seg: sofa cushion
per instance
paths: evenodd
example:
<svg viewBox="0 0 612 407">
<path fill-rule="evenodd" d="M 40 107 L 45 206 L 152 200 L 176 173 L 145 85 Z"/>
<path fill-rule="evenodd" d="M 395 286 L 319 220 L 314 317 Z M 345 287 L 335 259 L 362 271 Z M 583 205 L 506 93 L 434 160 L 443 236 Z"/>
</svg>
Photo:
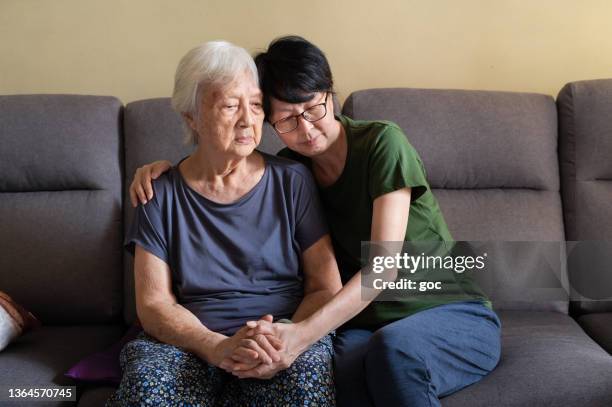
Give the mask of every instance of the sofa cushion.
<svg viewBox="0 0 612 407">
<path fill-rule="evenodd" d="M 82 393 L 79 399 L 78 406 L 81 407 L 104 407 L 107 401 L 116 390 L 116 387 L 108 386 L 88 386 L 83 388 Z"/>
<path fill-rule="evenodd" d="M 118 319 L 122 309 L 121 236 L 122 231 L 121 198 L 120 118 L 122 107 L 120 101 L 111 97 L 52 95 L 0 96 L 0 220 L 0 278 L 2 289 L 38 317 L 44 324 L 105 323 Z"/>
<path fill-rule="evenodd" d="M 124 327 L 119 325 L 82 325 L 80 326 L 44 326 L 21 337 L 6 348 L 0 355 L 0 364 L 3 372 L 0 376 L 0 386 L 6 385 L 17 386 L 74 386 L 75 382 L 63 375 L 67 370 L 80 359 L 92 353 L 105 349 L 120 338 Z M 22 406 L 23 402 L 16 404 Z"/>
<path fill-rule="evenodd" d="M 559 148 L 562 180 L 563 202 L 567 239 L 571 241 L 605 240 L 612 241 L 612 165 L 612 122 L 609 117 L 612 110 L 612 79 L 573 82 L 565 85 L 558 95 L 557 102 L 559 117 Z M 606 297 L 592 298 L 582 293 L 572 296 L 572 311 L 577 314 L 612 311 L 612 287 Z M 581 280 L 599 281 L 596 276 L 587 275 L 594 272 L 612 274 L 612 267 L 609 262 L 605 270 L 592 270 L 582 267 L 568 267 L 569 276 Z"/>
<path fill-rule="evenodd" d="M 79 326 L 44 326 L 21 337 L 6 348 L 0 355 L 0 363 L 5 371 L 10 371 L 12 375 L 0 375 L 0 383 L 5 384 L 29 383 L 34 384 L 69 384 L 74 382 L 63 375 L 66 371 L 83 357 L 108 347 L 120 338 L 124 328 L 119 325 L 83 325 Z"/>
<path fill-rule="evenodd" d="M 557 100 L 559 115 L 560 156 L 562 179 L 564 186 L 564 201 L 567 225 L 567 240 L 581 240 L 612 239 L 612 209 L 609 205 L 605 208 L 590 205 L 595 195 L 599 201 L 610 201 L 612 180 L 612 123 L 609 118 L 612 107 L 612 79 L 573 82 L 566 84 L 559 93 Z M 595 185 L 588 197 L 575 189 Z"/>
<path fill-rule="evenodd" d="M 503 407 L 524 406 L 569 406 L 612 406 L 612 357 L 589 338 L 573 319 L 560 313 L 547 312 L 503 311 L 499 313 L 502 323 L 502 356 L 497 368 L 479 382 L 441 400 L 444 407 L 465 406 L 477 407 L 499 406 Z"/>
<path fill-rule="evenodd" d="M 119 192 L 121 188 L 117 178 L 120 173 L 119 161 L 120 155 L 120 145 L 119 134 L 121 126 L 120 118 L 122 103 L 114 97 L 76 95 L 11 95 L 0 97 L 0 135 L 3 147 L 0 151 L 0 190 L 10 192 L 58 191 L 65 190 L 108 190 L 112 192 Z"/>
<path fill-rule="evenodd" d="M 549 191 L 495 189 L 474 190 L 470 189 L 432 189 L 443 211 L 448 225 L 456 239 L 472 241 L 559 241 L 563 235 L 562 208 L 558 192 Z"/>
<path fill-rule="evenodd" d="M 552 310 L 567 313 L 568 296 L 563 285 L 565 277 L 563 216 L 559 186 L 559 172 L 557 154 L 557 119 L 554 101 L 550 96 L 521 93 L 450 90 L 405 89 L 371 89 L 352 93 L 345 102 L 343 112 L 355 119 L 393 121 L 401 127 L 422 158 L 430 184 L 454 238 L 458 240 L 486 242 L 514 242 L 527 241 L 556 243 L 558 258 L 553 274 L 559 281 L 557 294 L 549 298 L 521 294 L 532 290 L 534 281 L 541 281 L 541 270 L 536 263 L 526 264 L 519 270 L 511 268 L 498 269 L 503 275 L 489 276 L 500 281 L 510 281 L 519 272 L 522 286 L 509 287 L 499 284 L 495 294 L 482 287 L 493 301 L 495 309 Z"/>
<path fill-rule="evenodd" d="M 347 99 L 343 108 L 344 113 L 356 119 L 381 119 L 393 121 L 402 128 L 423 159 L 431 187 L 447 189 L 524 188 L 539 190 L 559 191 L 557 148 L 557 119 L 554 101 L 551 96 L 521 93 L 455 90 L 396 89 L 371 89 L 354 92 Z"/>
<path fill-rule="evenodd" d="M 571 309 L 572 315 L 577 316 L 587 313 L 606 312 L 612 312 L 612 240 L 585 240 L 581 241 L 567 241 L 567 257 L 568 279 L 571 291 L 572 304 Z"/>
<path fill-rule="evenodd" d="M 607 313 L 596 313 L 583 315 L 578 318 L 578 322 L 588 335 L 594 339 L 598 344 L 612 355 L 612 312 Z"/>
</svg>

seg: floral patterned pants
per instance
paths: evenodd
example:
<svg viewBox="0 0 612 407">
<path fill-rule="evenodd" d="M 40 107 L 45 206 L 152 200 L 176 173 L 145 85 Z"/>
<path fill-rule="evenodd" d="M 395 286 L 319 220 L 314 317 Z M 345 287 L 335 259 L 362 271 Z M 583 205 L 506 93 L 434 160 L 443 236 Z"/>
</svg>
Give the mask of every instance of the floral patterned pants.
<svg viewBox="0 0 612 407">
<path fill-rule="evenodd" d="M 275 406 L 335 406 L 335 394 L 332 369 L 333 349 L 331 336 L 326 336 L 297 358 L 290 368 L 280 372 L 269 380 L 247 379 L 239 379 L 214 366 L 208 364 L 194 355 L 174 346 L 159 342 L 145 333 L 141 333 L 138 338 L 125 345 L 121 352 L 120 359 L 123 375 L 119 389 L 107 402 L 107 406 L 175 406 L 232 407 L 251 406 L 256 407 Z"/>
</svg>

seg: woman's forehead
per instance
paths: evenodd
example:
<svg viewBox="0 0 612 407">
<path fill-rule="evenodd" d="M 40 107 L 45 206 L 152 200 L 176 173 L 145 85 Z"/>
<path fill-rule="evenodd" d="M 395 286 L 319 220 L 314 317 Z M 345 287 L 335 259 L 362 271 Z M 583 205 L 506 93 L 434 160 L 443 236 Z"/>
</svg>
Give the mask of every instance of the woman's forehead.
<svg viewBox="0 0 612 407">
<path fill-rule="evenodd" d="M 261 91 L 256 81 L 249 75 L 245 76 L 242 75 L 229 81 L 221 82 L 211 86 L 211 97 L 216 98 L 241 97 L 245 95 L 252 97 L 253 96 L 261 96 Z"/>
<path fill-rule="evenodd" d="M 279 113 L 292 112 L 297 110 L 300 111 L 313 105 L 318 104 L 323 102 L 324 92 L 318 92 L 313 94 L 309 100 L 302 102 L 297 103 L 293 103 L 282 101 L 273 97 L 270 97 L 271 104 L 270 105 L 272 113 Z"/>
</svg>

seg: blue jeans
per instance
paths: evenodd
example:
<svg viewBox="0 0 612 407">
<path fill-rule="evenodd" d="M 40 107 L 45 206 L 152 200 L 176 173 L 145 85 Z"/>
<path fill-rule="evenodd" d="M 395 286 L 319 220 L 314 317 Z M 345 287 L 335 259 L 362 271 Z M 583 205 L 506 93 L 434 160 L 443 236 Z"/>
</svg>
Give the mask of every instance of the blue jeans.
<svg viewBox="0 0 612 407">
<path fill-rule="evenodd" d="M 494 369 L 500 359 L 501 343 L 500 338 L 501 324 L 496 314 L 479 301 L 446 304 L 425 310 L 389 324 L 374 332 L 361 329 L 348 329 L 337 334 L 335 345 L 335 376 L 338 406 L 409 406 L 413 407 L 428 406 L 441 406 L 439 398 L 450 394 L 478 381 Z"/>
</svg>

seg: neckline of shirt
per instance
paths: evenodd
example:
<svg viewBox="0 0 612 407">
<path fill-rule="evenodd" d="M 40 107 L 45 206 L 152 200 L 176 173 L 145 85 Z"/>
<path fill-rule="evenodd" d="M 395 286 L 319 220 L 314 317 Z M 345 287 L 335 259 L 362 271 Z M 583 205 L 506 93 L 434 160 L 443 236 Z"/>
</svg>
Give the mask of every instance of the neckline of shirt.
<svg viewBox="0 0 612 407">
<path fill-rule="evenodd" d="M 181 159 L 177 165 L 173 168 L 180 183 L 190 194 L 196 197 L 196 199 L 203 201 L 207 205 L 216 207 L 221 209 L 225 208 L 230 209 L 241 205 L 248 201 L 257 191 L 263 187 L 269 175 L 269 158 L 267 154 L 258 151 L 262 156 L 264 160 L 264 173 L 258 182 L 246 193 L 235 201 L 228 203 L 222 203 L 214 201 L 204 196 L 197 191 L 190 187 L 179 170 L 180 163 L 188 157 Z"/>
</svg>

